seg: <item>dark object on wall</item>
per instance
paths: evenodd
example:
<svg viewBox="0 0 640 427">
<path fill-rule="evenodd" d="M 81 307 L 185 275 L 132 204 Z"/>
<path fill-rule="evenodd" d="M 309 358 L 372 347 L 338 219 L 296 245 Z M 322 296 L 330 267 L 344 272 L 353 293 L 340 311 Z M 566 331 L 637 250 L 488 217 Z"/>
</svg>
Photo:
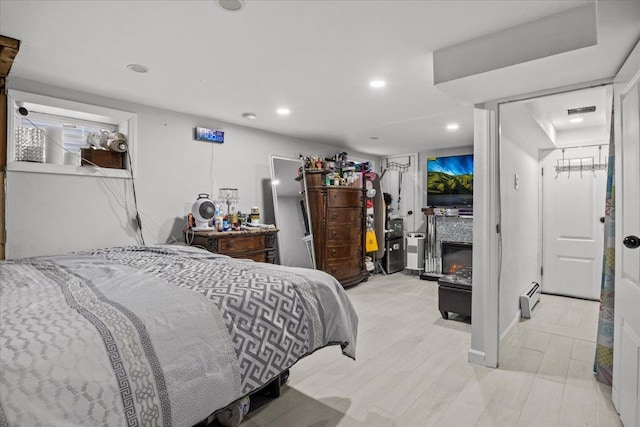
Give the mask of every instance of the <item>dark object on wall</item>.
<svg viewBox="0 0 640 427">
<path fill-rule="evenodd" d="M 386 191 L 383 195 L 384 201 L 387 206 L 390 207 L 392 202 L 392 197 L 390 193 L 386 193 Z"/>
<path fill-rule="evenodd" d="M 107 168 L 125 169 L 125 153 L 103 150 L 98 150 L 86 148 L 81 148 L 81 166 L 97 166 Z"/>
<path fill-rule="evenodd" d="M 198 140 L 217 143 L 224 143 L 224 131 L 222 131 L 201 127 L 196 127 L 194 130 L 194 139 Z"/>
</svg>

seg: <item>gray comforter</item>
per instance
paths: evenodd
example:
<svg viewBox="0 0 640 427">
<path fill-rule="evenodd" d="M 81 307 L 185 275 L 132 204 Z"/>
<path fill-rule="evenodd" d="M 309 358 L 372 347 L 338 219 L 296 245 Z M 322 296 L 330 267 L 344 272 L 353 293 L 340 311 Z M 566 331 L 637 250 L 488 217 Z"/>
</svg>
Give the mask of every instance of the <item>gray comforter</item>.
<svg viewBox="0 0 640 427">
<path fill-rule="evenodd" d="M 116 248 L 58 256 L 7 261 L 0 263 L 0 425 L 139 425 L 188 426 L 197 423 L 216 410 L 265 385 L 301 358 L 326 345 L 340 344 L 345 355 L 355 358 L 357 317 L 340 284 L 327 274 L 314 270 L 289 268 L 228 258 L 190 247 L 176 246 L 148 246 Z"/>
</svg>

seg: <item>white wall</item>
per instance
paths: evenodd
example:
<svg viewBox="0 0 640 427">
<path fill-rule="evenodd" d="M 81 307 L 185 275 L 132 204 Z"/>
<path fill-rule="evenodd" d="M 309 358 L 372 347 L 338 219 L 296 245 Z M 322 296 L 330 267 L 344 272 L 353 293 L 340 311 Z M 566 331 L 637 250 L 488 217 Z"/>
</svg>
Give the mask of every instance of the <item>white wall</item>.
<svg viewBox="0 0 640 427">
<path fill-rule="evenodd" d="M 499 329 L 500 335 L 510 326 L 518 314 L 519 306 L 519 296 L 530 283 L 539 280 L 539 180 L 540 170 L 538 160 L 539 148 L 548 146 L 550 140 L 542 138 L 543 133 L 527 132 L 528 126 L 523 125 L 521 116 L 516 120 L 509 113 L 509 109 L 516 105 L 505 105 L 502 110 L 501 119 L 500 153 L 501 211 L 502 261 L 501 267 L 500 286 Z M 515 189 L 514 181 L 516 173 L 518 177 L 518 189 Z"/>
<path fill-rule="evenodd" d="M 93 95 L 18 78 L 9 78 L 8 88 L 132 112 L 138 115 L 136 190 L 146 244 L 153 244 L 181 240 L 185 216 L 199 193 L 210 193 L 215 199 L 219 187 L 238 187 L 240 200 L 236 208 L 247 212 L 253 206 L 259 206 L 265 212 L 263 182 L 270 179 L 269 154 L 296 158 L 300 153 L 330 156 L 344 148 L 315 143 L 219 121 Z M 137 244 L 130 217 L 117 200 L 126 198 L 131 205 L 131 185 L 126 180 L 19 172 L 8 172 L 6 200 L 7 259 L 118 245 Z M 193 140 L 193 129 L 197 125 L 225 131 L 225 144 L 214 144 Z M 361 158 L 377 158 L 361 153 L 348 153 Z"/>
</svg>

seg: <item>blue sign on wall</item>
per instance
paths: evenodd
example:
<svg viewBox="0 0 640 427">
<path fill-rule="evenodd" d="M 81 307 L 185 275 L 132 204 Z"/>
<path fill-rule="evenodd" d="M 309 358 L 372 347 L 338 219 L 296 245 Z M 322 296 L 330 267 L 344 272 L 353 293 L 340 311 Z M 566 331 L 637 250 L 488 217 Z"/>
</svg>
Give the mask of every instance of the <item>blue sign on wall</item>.
<svg viewBox="0 0 640 427">
<path fill-rule="evenodd" d="M 195 127 L 195 136 L 196 140 L 200 140 L 218 143 L 224 143 L 224 132 L 222 131 L 215 130 L 202 127 Z"/>
</svg>

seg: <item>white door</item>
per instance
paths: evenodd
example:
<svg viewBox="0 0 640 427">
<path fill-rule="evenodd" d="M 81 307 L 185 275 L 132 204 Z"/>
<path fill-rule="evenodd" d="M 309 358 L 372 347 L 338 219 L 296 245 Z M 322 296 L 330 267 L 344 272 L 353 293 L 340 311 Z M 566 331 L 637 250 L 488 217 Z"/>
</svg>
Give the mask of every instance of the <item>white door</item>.
<svg viewBox="0 0 640 427">
<path fill-rule="evenodd" d="M 605 205 L 607 170 L 561 172 L 557 174 L 555 168 L 558 164 L 579 167 L 581 160 L 583 165 L 597 164 L 605 161 L 608 157 L 608 144 L 602 146 L 601 150 L 597 147 L 570 148 L 564 149 L 564 162 L 562 149 L 551 151 L 542 161 L 544 173 L 542 180 L 543 226 L 543 261 L 542 292 L 588 299 L 599 300 L 600 296 L 603 246 L 603 224 L 599 219 L 605 215 Z"/>
<path fill-rule="evenodd" d="M 623 424 L 627 427 L 640 427 L 640 259 L 640 251 L 638 239 L 640 233 L 640 59 L 631 69 L 632 78 L 624 78 L 619 85 L 614 85 L 614 93 L 619 101 L 616 105 L 615 118 L 619 134 L 616 139 L 616 157 L 617 161 L 616 178 L 616 258 L 614 336 L 613 399 Z M 636 60 L 640 55 L 640 44 L 634 51 Z"/>
</svg>

